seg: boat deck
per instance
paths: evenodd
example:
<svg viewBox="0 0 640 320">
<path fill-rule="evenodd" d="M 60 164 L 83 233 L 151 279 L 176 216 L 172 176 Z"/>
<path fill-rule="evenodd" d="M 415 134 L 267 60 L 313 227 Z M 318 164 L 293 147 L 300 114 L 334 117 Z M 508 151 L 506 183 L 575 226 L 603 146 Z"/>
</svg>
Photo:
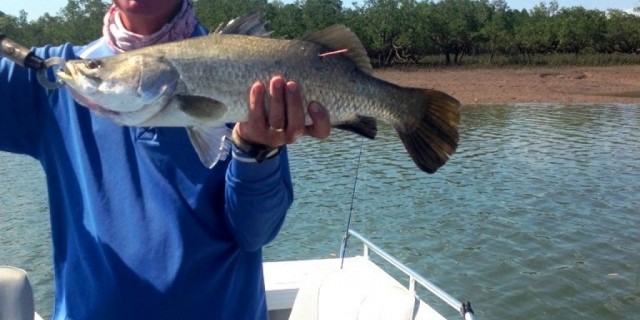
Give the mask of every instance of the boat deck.
<svg viewBox="0 0 640 320">
<path fill-rule="evenodd" d="M 399 319 L 398 314 L 407 314 L 409 319 L 445 319 L 442 315 L 417 297 L 380 267 L 365 257 L 359 256 L 344 259 L 344 269 L 340 268 L 341 258 L 330 259 L 268 262 L 264 262 L 265 287 L 267 295 L 267 303 L 271 320 L 292 319 L 347 319 L 366 318 L 362 315 L 371 314 L 381 315 L 388 314 L 388 319 Z M 386 317 L 375 317 L 380 320 Z"/>
</svg>

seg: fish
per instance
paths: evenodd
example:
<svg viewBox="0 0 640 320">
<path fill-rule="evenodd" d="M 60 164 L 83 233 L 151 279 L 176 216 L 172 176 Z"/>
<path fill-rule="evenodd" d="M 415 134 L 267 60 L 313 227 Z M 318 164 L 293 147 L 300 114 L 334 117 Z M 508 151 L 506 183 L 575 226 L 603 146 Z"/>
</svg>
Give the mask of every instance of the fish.
<svg viewBox="0 0 640 320">
<path fill-rule="evenodd" d="M 327 109 L 332 127 L 354 133 L 372 139 L 376 138 L 378 121 L 389 123 L 396 131 L 406 150 L 418 168 L 427 173 L 434 173 L 447 162 L 459 144 L 460 102 L 449 94 L 433 89 L 404 87 L 375 77 L 367 52 L 355 33 L 343 25 L 335 25 L 296 39 L 270 38 L 256 12 L 236 19 L 225 31 L 179 41 L 150 46 L 103 58 L 69 60 L 56 73 L 70 91 L 77 102 L 122 126 L 167 127 L 186 127 L 193 145 L 203 164 L 208 167 L 214 166 L 220 149 L 214 129 L 226 124 L 247 121 L 249 89 L 257 80 L 266 83 L 277 74 L 296 83 L 302 93 L 304 106 L 315 100 Z M 232 26 L 250 26 L 251 32 L 244 32 Z M 305 110 L 307 125 L 312 122 Z"/>
</svg>

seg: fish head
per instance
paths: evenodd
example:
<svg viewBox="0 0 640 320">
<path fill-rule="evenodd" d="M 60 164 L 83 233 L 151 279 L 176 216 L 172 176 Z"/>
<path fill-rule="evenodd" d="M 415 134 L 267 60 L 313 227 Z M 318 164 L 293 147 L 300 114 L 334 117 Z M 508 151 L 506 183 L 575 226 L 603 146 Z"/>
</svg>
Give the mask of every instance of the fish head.
<svg viewBox="0 0 640 320">
<path fill-rule="evenodd" d="M 170 63 L 160 57 L 139 54 L 135 55 L 122 54 L 100 59 L 74 60 L 66 62 L 64 67 L 57 71 L 57 75 L 66 84 L 75 100 L 95 112 L 124 125 L 135 125 L 141 123 L 157 114 L 172 96 L 179 80 L 179 75 Z"/>
</svg>

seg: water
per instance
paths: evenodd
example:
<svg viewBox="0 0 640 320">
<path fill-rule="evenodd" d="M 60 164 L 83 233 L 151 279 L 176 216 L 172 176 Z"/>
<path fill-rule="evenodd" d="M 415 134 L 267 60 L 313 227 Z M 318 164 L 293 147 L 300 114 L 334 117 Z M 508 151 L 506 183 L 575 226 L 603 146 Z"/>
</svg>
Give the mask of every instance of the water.
<svg viewBox="0 0 640 320">
<path fill-rule="evenodd" d="M 337 254 L 349 209 L 353 206 L 353 227 L 460 300 L 470 300 L 480 319 L 569 319 L 581 317 L 591 319 L 619 319 L 638 317 L 640 309 L 640 107 L 632 105 L 600 106 L 569 106 L 520 105 L 516 106 L 484 106 L 464 108 L 460 147 L 449 163 L 433 176 L 418 172 L 391 130 L 385 126 L 376 141 L 363 141 L 349 134 L 335 133 L 329 141 L 320 143 L 309 139 L 291 148 L 296 201 L 278 238 L 265 249 L 265 260 L 320 258 L 333 257 Z M 42 314 L 49 317 L 52 304 L 52 281 L 46 191 L 41 170 L 36 162 L 24 157 L 0 153 L 0 264 L 16 265 L 28 269 L 35 284 L 36 304 Z M 361 247 L 353 245 L 346 253 L 357 254 Z M 352 192 L 356 173 L 358 177 L 355 197 Z M 455 314 L 443 307 L 444 312 L 456 319 Z M 357 159 L 362 145 L 360 166 Z"/>
</svg>

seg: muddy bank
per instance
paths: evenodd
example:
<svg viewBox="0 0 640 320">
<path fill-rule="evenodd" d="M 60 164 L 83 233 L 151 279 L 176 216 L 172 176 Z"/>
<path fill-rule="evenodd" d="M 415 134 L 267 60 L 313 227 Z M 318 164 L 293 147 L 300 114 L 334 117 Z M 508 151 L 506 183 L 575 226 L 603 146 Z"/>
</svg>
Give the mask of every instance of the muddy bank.
<svg viewBox="0 0 640 320">
<path fill-rule="evenodd" d="M 499 104 L 532 103 L 595 104 L 611 103 L 640 104 L 640 66 L 615 66 L 613 67 L 571 67 L 549 68 L 540 67 L 528 68 L 491 68 L 487 69 L 475 68 L 410 69 L 382 69 L 375 72 L 376 76 L 402 85 L 442 90 L 454 96 L 464 104 Z"/>
</svg>

